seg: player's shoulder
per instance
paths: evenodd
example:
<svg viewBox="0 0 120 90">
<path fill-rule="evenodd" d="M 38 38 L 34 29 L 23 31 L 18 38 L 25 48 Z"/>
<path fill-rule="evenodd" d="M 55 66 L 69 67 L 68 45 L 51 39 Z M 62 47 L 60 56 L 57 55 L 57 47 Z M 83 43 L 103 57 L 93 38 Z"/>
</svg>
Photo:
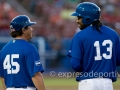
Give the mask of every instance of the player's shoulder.
<svg viewBox="0 0 120 90">
<path fill-rule="evenodd" d="M 74 35 L 72 39 L 73 40 L 82 40 L 84 36 L 84 34 L 83 30 L 82 30 L 78 32 L 74 34 Z"/>
<path fill-rule="evenodd" d="M 36 49 L 35 45 L 27 41 L 24 43 L 25 47 L 26 48 L 31 50 L 35 50 Z"/>
<path fill-rule="evenodd" d="M 112 32 L 115 32 L 116 34 L 116 31 L 110 27 L 108 26 L 102 25 L 102 29 L 107 31 L 108 30 Z"/>
<path fill-rule="evenodd" d="M 103 25 L 102 27 L 102 31 L 108 33 L 106 34 L 114 35 L 118 37 L 119 37 L 118 33 L 113 29 L 110 27 Z"/>
</svg>

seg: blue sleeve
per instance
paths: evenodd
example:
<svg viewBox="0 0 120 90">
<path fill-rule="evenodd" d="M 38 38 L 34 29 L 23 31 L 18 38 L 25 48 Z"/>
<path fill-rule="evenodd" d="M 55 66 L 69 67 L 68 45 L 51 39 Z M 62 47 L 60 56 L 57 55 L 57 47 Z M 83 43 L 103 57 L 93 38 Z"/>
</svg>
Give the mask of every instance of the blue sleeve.
<svg viewBox="0 0 120 90">
<path fill-rule="evenodd" d="M 3 67 L 2 62 L 1 51 L 0 53 L 0 77 L 3 77 Z"/>
<path fill-rule="evenodd" d="M 117 55 L 116 62 L 116 66 L 120 66 L 120 39 L 119 42 L 117 44 Z"/>
<path fill-rule="evenodd" d="M 73 57 L 79 59 L 80 61 L 83 55 L 83 50 L 82 43 L 80 42 L 82 42 L 79 37 L 75 36 L 74 37 L 72 40 L 69 50 L 68 55 L 69 57 Z"/>
<path fill-rule="evenodd" d="M 1 55 L 1 51 L 0 54 L 0 77 L 3 77 L 2 72 L 3 74 L 2 69 L 3 64 L 2 66 Z"/>
<path fill-rule="evenodd" d="M 0 56 L 0 77 L 2 77 L 2 70 L 1 72 L 2 68 L 1 59 L 1 54 Z"/>
<path fill-rule="evenodd" d="M 32 77 L 36 74 L 34 73 L 40 72 L 44 72 L 44 70 L 40 61 L 40 57 L 36 49 L 32 49 L 34 50 L 28 54 L 26 58 L 26 62 L 28 71 L 31 77 Z"/>
<path fill-rule="evenodd" d="M 73 57 L 71 59 L 71 63 L 73 70 L 77 72 L 81 72 L 82 70 L 81 69 L 80 60 Z"/>
</svg>

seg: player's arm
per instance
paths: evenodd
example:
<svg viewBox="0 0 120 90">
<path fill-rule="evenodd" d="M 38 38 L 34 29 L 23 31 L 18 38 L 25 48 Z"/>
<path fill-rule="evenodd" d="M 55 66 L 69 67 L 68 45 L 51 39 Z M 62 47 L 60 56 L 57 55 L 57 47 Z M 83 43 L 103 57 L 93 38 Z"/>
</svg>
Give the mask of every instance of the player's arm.
<svg viewBox="0 0 120 90">
<path fill-rule="evenodd" d="M 71 63 L 73 70 L 75 70 L 77 72 L 82 72 L 81 65 L 81 63 L 80 63 L 82 59 L 83 55 L 84 50 L 83 52 L 84 49 L 83 48 L 82 41 L 78 35 L 76 34 L 73 38 L 70 46 L 69 51 L 67 55 L 71 58 Z"/>
<path fill-rule="evenodd" d="M 116 47 L 117 55 L 116 62 L 116 66 L 120 66 L 120 39 L 116 45 L 118 46 L 116 46 L 117 48 Z"/>
<path fill-rule="evenodd" d="M 75 70 L 77 72 L 81 72 L 82 70 L 81 69 L 80 60 L 76 58 L 72 57 L 71 58 L 71 63 L 73 70 Z"/>
<path fill-rule="evenodd" d="M 6 86 L 4 80 L 5 79 L 1 77 L 2 81 L 2 85 L 4 90 L 6 90 Z"/>
<path fill-rule="evenodd" d="M 46 90 L 44 83 L 42 74 L 40 73 L 42 72 L 37 72 L 32 78 L 32 80 L 37 89 L 38 90 Z"/>
</svg>

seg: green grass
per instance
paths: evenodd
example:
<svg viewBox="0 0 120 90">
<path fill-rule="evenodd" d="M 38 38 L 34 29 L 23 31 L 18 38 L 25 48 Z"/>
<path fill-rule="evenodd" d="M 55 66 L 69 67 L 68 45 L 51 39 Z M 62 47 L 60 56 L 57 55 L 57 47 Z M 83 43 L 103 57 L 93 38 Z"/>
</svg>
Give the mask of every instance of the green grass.
<svg viewBox="0 0 120 90">
<path fill-rule="evenodd" d="M 0 88 L 2 85 L 2 83 L 0 79 Z"/>
<path fill-rule="evenodd" d="M 120 79 L 119 77 L 117 81 L 112 84 L 115 86 L 120 86 Z"/>
<path fill-rule="evenodd" d="M 46 86 L 77 86 L 78 83 L 76 82 L 74 78 L 68 78 L 70 79 L 64 78 L 60 78 L 56 77 L 52 78 L 53 77 L 49 78 L 51 77 L 45 77 L 44 80 Z"/>
</svg>

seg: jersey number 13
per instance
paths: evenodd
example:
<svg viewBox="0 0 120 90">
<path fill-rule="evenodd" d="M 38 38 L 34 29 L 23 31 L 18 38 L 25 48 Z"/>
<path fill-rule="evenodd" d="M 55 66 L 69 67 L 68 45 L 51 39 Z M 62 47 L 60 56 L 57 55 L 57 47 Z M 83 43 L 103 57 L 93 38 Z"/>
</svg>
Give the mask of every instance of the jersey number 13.
<svg viewBox="0 0 120 90">
<path fill-rule="evenodd" d="M 20 70 L 20 66 L 17 61 L 16 63 L 14 60 L 16 57 L 16 59 L 19 58 L 19 54 L 13 54 L 10 56 L 11 55 L 6 55 L 5 59 L 3 63 L 4 70 L 5 69 L 7 69 L 7 74 L 17 74 Z M 14 68 L 13 69 L 13 67 L 14 67 Z"/>
<path fill-rule="evenodd" d="M 94 46 L 95 48 L 96 46 L 96 56 L 93 58 L 96 60 L 102 60 L 102 57 L 106 59 L 111 59 L 112 55 L 112 50 L 113 44 L 111 40 L 105 40 L 102 42 L 102 46 L 106 46 L 108 44 L 109 45 L 106 49 L 108 50 L 106 51 L 110 53 L 109 54 L 103 53 L 102 52 L 102 56 L 100 50 L 100 45 L 99 41 L 95 41 Z"/>
</svg>

